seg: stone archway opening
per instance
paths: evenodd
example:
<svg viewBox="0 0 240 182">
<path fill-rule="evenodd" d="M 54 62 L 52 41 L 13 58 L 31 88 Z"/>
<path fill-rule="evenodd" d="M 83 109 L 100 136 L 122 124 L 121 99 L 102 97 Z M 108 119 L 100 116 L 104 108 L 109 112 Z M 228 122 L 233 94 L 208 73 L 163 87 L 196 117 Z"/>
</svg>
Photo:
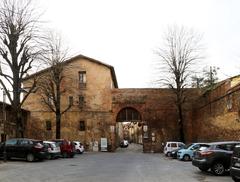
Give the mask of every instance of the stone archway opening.
<svg viewBox="0 0 240 182">
<path fill-rule="evenodd" d="M 134 146 L 138 148 L 140 147 L 142 152 L 143 139 L 142 130 L 142 126 L 143 124 L 141 115 L 139 111 L 132 107 L 125 107 L 118 112 L 116 120 L 116 140 L 118 147 L 120 144 L 120 142 L 124 140 L 128 140 L 131 147 L 128 148 L 130 148 Z M 133 148 L 132 148 L 133 150 L 135 149 Z"/>
</svg>

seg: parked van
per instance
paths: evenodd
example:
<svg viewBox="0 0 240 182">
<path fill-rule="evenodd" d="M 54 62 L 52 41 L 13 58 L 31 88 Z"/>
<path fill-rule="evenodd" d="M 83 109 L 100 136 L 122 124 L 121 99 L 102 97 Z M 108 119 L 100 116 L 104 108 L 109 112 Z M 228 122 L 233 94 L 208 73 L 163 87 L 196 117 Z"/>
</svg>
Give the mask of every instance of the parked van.
<svg viewBox="0 0 240 182">
<path fill-rule="evenodd" d="M 185 144 L 181 142 L 170 141 L 168 142 L 167 142 L 164 148 L 164 154 L 169 157 L 171 156 L 171 151 L 181 148 L 185 146 Z"/>
</svg>

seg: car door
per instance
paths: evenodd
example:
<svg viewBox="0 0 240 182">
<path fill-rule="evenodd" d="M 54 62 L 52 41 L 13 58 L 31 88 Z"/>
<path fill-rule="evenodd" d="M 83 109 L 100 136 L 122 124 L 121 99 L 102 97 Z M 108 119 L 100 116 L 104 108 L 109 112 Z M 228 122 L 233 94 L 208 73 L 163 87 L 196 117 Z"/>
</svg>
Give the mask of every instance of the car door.
<svg viewBox="0 0 240 182">
<path fill-rule="evenodd" d="M 29 148 L 29 140 L 23 139 L 22 139 L 18 141 L 16 149 L 17 155 L 19 158 L 25 158 L 28 152 Z"/>
<path fill-rule="evenodd" d="M 7 140 L 5 144 L 6 146 L 5 145 L 6 149 L 6 153 L 8 157 L 16 157 L 17 153 L 16 154 L 16 149 L 17 141 L 19 140 L 15 139 L 9 139 L 11 140 Z"/>
<path fill-rule="evenodd" d="M 189 153 L 190 157 L 192 158 L 194 153 L 200 146 L 200 144 L 196 144 L 194 145 L 190 148 Z"/>
</svg>

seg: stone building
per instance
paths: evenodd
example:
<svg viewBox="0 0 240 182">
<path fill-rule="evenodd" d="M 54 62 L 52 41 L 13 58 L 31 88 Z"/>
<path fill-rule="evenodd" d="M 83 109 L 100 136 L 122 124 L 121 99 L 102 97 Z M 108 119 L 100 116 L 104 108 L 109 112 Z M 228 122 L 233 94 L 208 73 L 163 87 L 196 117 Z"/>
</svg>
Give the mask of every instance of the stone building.
<svg viewBox="0 0 240 182">
<path fill-rule="evenodd" d="M 66 108 L 71 101 L 73 104 L 72 108 L 62 115 L 61 132 L 61 137 L 71 140 L 78 140 L 84 143 L 88 150 L 97 149 L 100 145 L 101 138 L 107 138 L 109 151 L 114 151 L 123 138 L 127 138 L 143 145 L 143 152 L 161 152 L 163 148 L 162 143 L 171 140 L 179 140 L 179 128 L 177 120 L 177 111 L 174 104 L 174 96 L 171 90 L 167 89 L 119 89 L 114 69 L 112 66 L 82 55 L 79 55 L 65 62 L 65 69 L 64 73 L 65 77 L 60 88 L 66 91 L 62 94 L 62 107 Z M 212 141 L 230 139 L 239 139 L 238 135 L 232 134 L 240 129 L 239 124 L 240 111 L 238 103 L 239 101 L 239 80 L 237 76 L 218 84 L 214 90 L 202 93 L 199 89 L 187 89 L 188 98 L 184 108 L 184 126 L 186 142 L 199 141 Z M 43 139 L 51 139 L 55 138 L 55 116 L 42 101 L 41 91 L 37 90 L 36 92 L 31 94 L 24 104 L 23 108 L 29 111 L 29 116 L 27 120 L 25 134 L 26 137 Z M 45 74 L 49 68 L 32 75 L 25 79 L 24 86 L 27 86 L 33 78 L 40 77 Z M 124 124 L 130 122 L 130 127 L 128 131 L 124 131 Z"/>
<path fill-rule="evenodd" d="M 65 68 L 63 73 L 65 76 L 61 86 L 61 89 L 66 91 L 62 95 L 62 108 L 66 108 L 71 100 L 73 105 L 71 109 L 62 115 L 61 128 L 61 137 L 71 140 L 78 140 L 84 143 L 90 150 L 94 143 L 100 142 L 100 138 L 108 138 L 108 144 L 111 145 L 114 140 L 113 132 L 110 131 L 111 127 L 116 125 L 112 117 L 112 99 L 111 95 L 112 89 L 117 88 L 118 86 L 115 74 L 114 68 L 111 66 L 85 56 L 79 55 L 65 62 Z M 30 116 L 27 123 L 27 130 L 26 135 L 27 137 L 44 139 L 51 139 L 55 138 L 55 119 L 54 115 L 42 101 L 42 97 L 41 90 L 37 90 L 36 92 L 31 94 L 24 104 L 24 108 L 30 111 Z M 24 85 L 28 85 L 34 77 L 39 77 L 46 73 L 47 69 L 28 77 L 25 81 Z"/>
<path fill-rule="evenodd" d="M 0 102 L 0 132 L 1 138 L 0 142 L 2 142 L 6 140 L 7 139 L 12 138 L 16 136 L 16 123 L 13 119 L 13 111 L 11 105 L 8 104 L 3 102 Z M 28 117 L 29 112 L 25 110 L 22 110 L 22 120 L 26 122 Z M 25 129 L 24 127 L 23 129 Z"/>
</svg>

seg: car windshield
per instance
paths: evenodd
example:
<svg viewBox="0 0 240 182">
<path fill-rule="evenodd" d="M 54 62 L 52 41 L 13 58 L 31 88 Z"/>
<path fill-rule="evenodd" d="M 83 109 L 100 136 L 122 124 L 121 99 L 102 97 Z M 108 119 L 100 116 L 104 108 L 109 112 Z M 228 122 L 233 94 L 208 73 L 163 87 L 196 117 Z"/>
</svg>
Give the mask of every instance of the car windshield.
<svg viewBox="0 0 240 182">
<path fill-rule="evenodd" d="M 194 144 L 191 144 L 193 143 L 189 144 L 185 146 L 184 145 L 184 149 L 187 149 Z"/>
</svg>

